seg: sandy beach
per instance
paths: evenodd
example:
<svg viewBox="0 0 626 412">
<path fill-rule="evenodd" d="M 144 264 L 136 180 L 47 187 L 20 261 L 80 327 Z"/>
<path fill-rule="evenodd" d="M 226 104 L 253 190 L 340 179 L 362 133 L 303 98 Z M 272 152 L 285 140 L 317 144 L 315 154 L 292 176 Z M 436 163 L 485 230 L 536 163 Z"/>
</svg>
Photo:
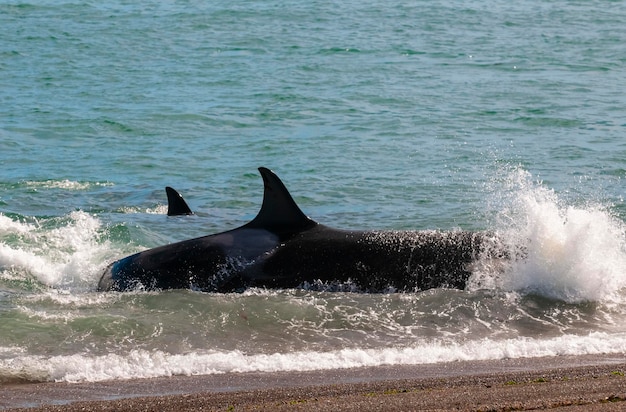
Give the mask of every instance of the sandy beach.
<svg viewBox="0 0 626 412">
<path fill-rule="evenodd" d="M 5 384 L 0 389 L 0 410 L 67 411 L 159 411 L 298 410 L 322 411 L 431 410 L 502 411 L 545 409 L 580 410 L 626 410 L 626 356 L 622 355 L 536 358 L 408 366 L 395 366 L 326 371 L 228 374 L 82 383 Z"/>
</svg>

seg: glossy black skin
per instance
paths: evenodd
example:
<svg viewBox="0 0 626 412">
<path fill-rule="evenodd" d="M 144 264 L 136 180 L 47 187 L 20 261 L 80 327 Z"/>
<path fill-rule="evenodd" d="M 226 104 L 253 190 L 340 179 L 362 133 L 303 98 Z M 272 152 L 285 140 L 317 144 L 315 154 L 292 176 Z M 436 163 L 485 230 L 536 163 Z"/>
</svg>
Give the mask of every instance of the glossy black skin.
<svg viewBox="0 0 626 412">
<path fill-rule="evenodd" d="M 275 248 L 278 244 L 278 237 L 270 232 L 258 229 L 239 229 L 214 235 L 184 241 L 148 250 L 116 261 L 106 269 L 98 286 L 99 290 L 130 290 L 138 287 L 148 289 L 184 289 L 189 288 L 214 292 L 230 291 L 246 287 L 236 280 L 242 271 L 247 269 L 268 250 Z"/>
<path fill-rule="evenodd" d="M 168 201 L 168 208 L 167 215 L 170 216 L 189 215 L 193 215 L 193 213 L 181 195 L 177 191 L 169 186 L 165 188 Z"/>
<path fill-rule="evenodd" d="M 303 215 L 278 177 L 267 169 L 259 168 L 265 184 L 263 206 L 255 219 L 242 227 L 229 231 L 154 248 L 116 261 L 106 269 L 98 285 L 98 290 L 167 289 L 194 289 L 209 292 L 225 292 L 242 291 L 249 287 L 278 288 L 293 288 L 305 285 L 348 285 L 351 289 L 366 292 L 397 291 L 411 291 L 442 287 L 463 288 L 471 273 L 468 266 L 490 251 L 493 236 L 488 233 L 460 231 L 350 231 L 334 229 L 318 223 Z"/>
<path fill-rule="evenodd" d="M 463 231 L 446 232 L 436 231 L 347 231 L 333 229 L 323 225 L 317 225 L 309 230 L 299 233 L 268 256 L 250 276 L 244 271 L 244 282 L 252 286 L 272 288 L 291 288 L 306 284 L 321 283 L 325 285 L 347 282 L 358 291 L 367 292 L 396 291 L 412 291 L 443 287 L 463 289 L 470 274 L 469 265 L 479 257 L 484 238 L 482 234 Z"/>
</svg>

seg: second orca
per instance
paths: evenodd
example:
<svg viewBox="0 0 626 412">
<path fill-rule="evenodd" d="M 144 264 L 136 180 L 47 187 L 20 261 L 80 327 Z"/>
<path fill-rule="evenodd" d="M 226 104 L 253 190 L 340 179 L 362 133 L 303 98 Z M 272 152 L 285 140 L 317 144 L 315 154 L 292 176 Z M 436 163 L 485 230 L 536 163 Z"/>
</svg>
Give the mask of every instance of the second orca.
<svg viewBox="0 0 626 412">
<path fill-rule="evenodd" d="M 240 292 L 250 287 L 273 288 L 321 287 L 327 290 L 347 290 L 363 292 L 407 292 L 438 288 L 464 288 L 474 268 L 482 261 L 506 258 L 507 254 L 499 244 L 497 236 L 490 232 L 424 230 L 416 231 L 365 231 L 336 229 L 317 223 L 302 212 L 278 176 L 262 166 L 259 170 L 264 182 L 264 195 L 261 209 L 252 221 L 236 229 L 158 247 L 134 254 L 114 262 L 105 269 L 98 284 L 98 290 L 109 291 L 180 289 L 191 289 L 209 292 Z M 168 215 L 191 214 L 191 210 L 179 194 L 168 187 L 169 208 Z"/>
</svg>

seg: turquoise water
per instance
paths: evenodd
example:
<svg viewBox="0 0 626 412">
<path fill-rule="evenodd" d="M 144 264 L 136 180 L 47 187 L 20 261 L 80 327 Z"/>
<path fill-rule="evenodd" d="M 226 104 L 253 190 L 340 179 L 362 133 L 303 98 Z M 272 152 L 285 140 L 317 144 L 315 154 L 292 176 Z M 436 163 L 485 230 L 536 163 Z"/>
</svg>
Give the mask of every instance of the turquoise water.
<svg viewBox="0 0 626 412">
<path fill-rule="evenodd" d="M 623 351 L 626 315 L 621 308 L 626 282 L 624 241 L 626 154 L 623 81 L 626 62 L 626 6 L 623 2 L 450 2 L 294 1 L 286 3 L 271 0 L 232 2 L 0 2 L 0 380 L 88 380 L 222 371 L 324 368 L 491 357 L 542 356 L 548 354 Z M 268 166 L 281 177 L 303 210 L 318 222 L 348 229 L 490 229 L 504 234 L 515 244 L 532 245 L 529 263 L 508 268 L 501 277 L 488 270 L 476 274 L 476 286 L 465 291 L 434 291 L 400 296 L 256 291 L 243 295 L 207 295 L 181 291 L 152 294 L 99 294 L 94 290 L 105 264 L 134 251 L 235 227 L 252 219 L 260 206 L 263 185 L 255 168 Z M 164 217 L 166 184 L 180 190 L 198 215 L 185 219 Z M 494 349 L 487 354 L 480 350 L 487 341 Z"/>
</svg>

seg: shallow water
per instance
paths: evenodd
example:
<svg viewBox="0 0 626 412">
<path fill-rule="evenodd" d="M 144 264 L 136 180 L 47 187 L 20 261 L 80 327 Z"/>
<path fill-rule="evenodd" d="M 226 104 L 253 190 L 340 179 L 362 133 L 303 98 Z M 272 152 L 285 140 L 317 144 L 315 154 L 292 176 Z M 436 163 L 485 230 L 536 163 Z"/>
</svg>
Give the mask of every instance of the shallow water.
<svg viewBox="0 0 626 412">
<path fill-rule="evenodd" d="M 620 3 L 580 2 L 419 3 L 390 6 L 373 2 L 247 2 L 232 4 L 113 2 L 98 4 L 79 2 L 6 2 L 0 5 L 0 295 L 0 380 L 93 380 L 222 372 L 327 369 L 387 364 L 415 364 L 465 359 L 488 359 L 623 352 L 626 320 L 623 308 L 626 262 L 623 190 L 626 162 L 623 80 L 626 8 Z M 304 212 L 321 223 L 345 229 L 437 229 L 494 230 L 512 247 L 527 247 L 528 259 L 505 266 L 503 272 L 487 267 L 477 270 L 468 289 L 375 295 L 286 290 L 220 295 L 187 291 L 95 293 L 98 278 L 106 264 L 127 254 L 166 243 L 234 228 L 252 219 L 260 207 L 263 186 L 256 167 L 271 167 L 283 180 Z M 197 214 L 186 218 L 166 218 L 165 185 L 179 189 Z"/>
</svg>

